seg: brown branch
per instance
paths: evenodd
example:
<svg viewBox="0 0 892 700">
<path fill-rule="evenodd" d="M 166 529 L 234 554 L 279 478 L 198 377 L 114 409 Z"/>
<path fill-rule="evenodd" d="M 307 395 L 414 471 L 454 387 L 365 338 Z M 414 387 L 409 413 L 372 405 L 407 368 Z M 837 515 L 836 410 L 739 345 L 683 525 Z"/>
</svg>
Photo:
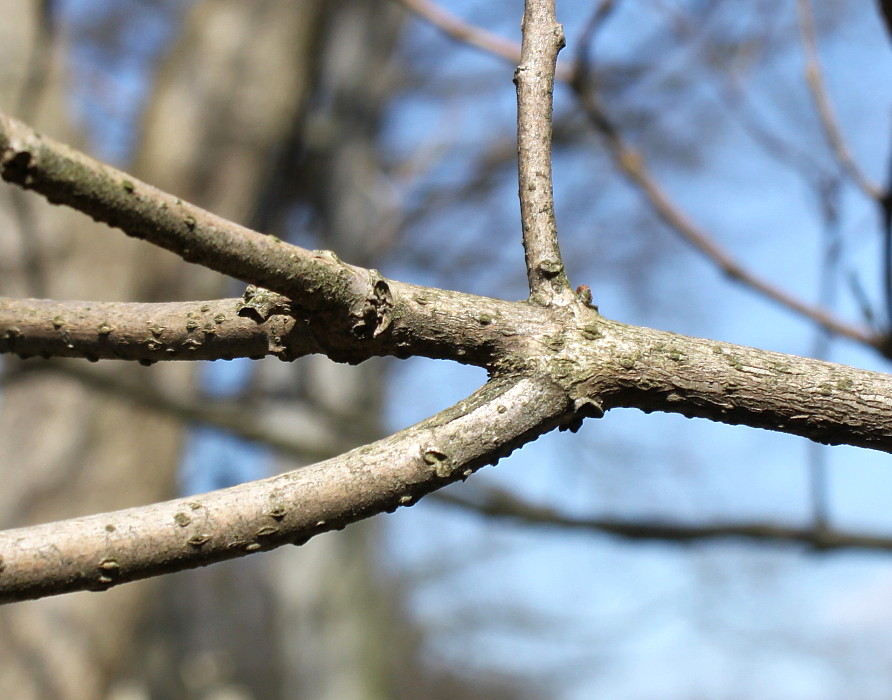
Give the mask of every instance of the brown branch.
<svg viewBox="0 0 892 700">
<path fill-rule="evenodd" d="M 318 533 L 344 528 L 347 524 L 380 512 L 411 504 L 426 493 L 467 476 L 552 427 L 566 408 L 566 397 L 554 386 L 523 379 L 493 381 L 462 403 L 400 433 L 328 461 L 271 478 L 197 496 L 149 506 L 0 533 L 0 602 L 9 602 L 79 590 L 103 590 L 120 583 L 199 566 L 289 544 L 301 544 Z"/>
<path fill-rule="evenodd" d="M 294 434 L 292 427 L 285 430 L 280 426 L 267 423 L 257 405 L 241 400 L 226 401 L 184 397 L 143 382 L 136 382 L 117 373 L 104 372 L 97 368 L 71 363 L 58 363 L 52 361 L 17 371 L 17 378 L 22 379 L 30 373 L 50 371 L 76 380 L 90 389 L 137 405 L 182 422 L 211 426 L 242 439 L 262 444 L 284 455 L 308 463 L 334 457 L 343 447 L 343 442 Z"/>
<path fill-rule="evenodd" d="M 516 65 L 520 60 L 520 50 L 515 42 L 505 39 L 491 32 L 467 23 L 429 0 L 395 0 L 409 10 L 423 17 L 440 29 L 448 36 L 461 43 L 470 45 L 500 57 Z"/>
<path fill-rule="evenodd" d="M 841 168 L 864 194 L 879 203 L 886 195 L 882 188 L 871 182 L 858 165 L 843 136 L 830 101 L 820 65 L 817 38 L 811 6 L 809 0 L 797 0 L 800 32 L 806 63 L 806 80 L 827 141 Z"/>
<path fill-rule="evenodd" d="M 625 141 L 620 130 L 610 119 L 594 95 L 591 82 L 582 79 L 590 69 L 583 60 L 577 60 L 574 66 L 559 66 L 556 76 L 574 90 L 586 114 L 607 145 L 609 153 L 616 167 L 642 195 L 660 219 L 720 269 L 729 278 L 742 284 L 774 302 L 816 323 L 827 331 L 876 348 L 886 352 L 882 338 L 869 330 L 844 322 L 825 309 L 810 305 L 758 276 L 740 263 L 705 231 L 692 222 L 672 201 L 649 171 L 642 156 Z M 422 2 L 410 2 L 399 0 L 440 29 L 459 41 L 474 31 L 473 26 L 450 15 L 450 22 L 441 21 L 442 11 L 432 12 L 437 6 L 429 0 Z M 477 30 L 474 46 L 482 50 L 508 58 L 508 53 L 495 36 L 481 30 Z M 592 22 L 597 26 L 604 16 L 596 12 L 597 22 Z M 514 55 L 520 55 L 516 46 Z"/>
<path fill-rule="evenodd" d="M 571 516 L 549 507 L 528 502 L 502 489 L 486 486 L 469 498 L 452 490 L 437 493 L 434 497 L 436 501 L 484 516 L 530 526 L 595 532 L 626 540 L 688 544 L 719 539 L 742 539 L 760 543 L 797 544 L 818 550 L 864 550 L 892 553 L 892 537 L 870 535 L 825 528 L 800 528 L 768 523 L 731 523 L 702 525 L 673 523 L 665 520 L 603 518 Z"/>
<path fill-rule="evenodd" d="M 600 133 L 617 168 L 644 196 L 657 216 L 697 250 L 714 263 L 724 275 L 747 286 L 762 296 L 814 322 L 831 333 L 880 349 L 883 344 L 879 336 L 865 328 L 844 322 L 825 309 L 806 303 L 797 297 L 763 279 L 744 266 L 710 235 L 694 223 L 681 209 L 677 207 L 652 175 L 642 155 L 627 143 L 619 130 L 604 111 L 591 91 L 587 90 L 581 95 L 591 122 Z"/>
<path fill-rule="evenodd" d="M 579 382 L 570 391 L 570 395 L 599 402 L 602 409 L 621 406 L 678 413 L 688 417 L 703 417 L 729 424 L 764 428 L 798 435 L 826 444 L 847 444 L 892 452 L 892 375 L 778 353 L 631 326 L 605 320 L 598 324 L 600 338 L 578 353 L 581 365 L 575 376 Z M 573 344 L 567 337 L 568 353 Z"/>
<path fill-rule="evenodd" d="M 271 355 L 287 360 L 320 351 L 306 327 L 289 313 L 288 299 L 275 294 L 279 304 L 263 317 L 242 298 L 205 301 L 148 304 L 108 302 L 62 302 L 45 300 L 0 298 L 0 353 L 14 353 L 23 358 L 35 356 L 133 360 L 148 364 L 161 360 L 210 360 L 243 357 L 258 358 Z"/>
<path fill-rule="evenodd" d="M 327 356 L 337 361 L 356 363 L 375 355 L 407 356 L 418 355 L 488 366 L 495 360 L 495 348 L 517 332 L 502 322 L 527 324 L 524 309 L 494 299 L 407 284 L 385 279 L 377 271 L 346 264 L 330 251 L 310 251 L 242 227 L 141 182 L 70 147 L 40 135 L 26 125 L 0 113 L 0 178 L 37 192 L 53 203 L 63 204 L 199 264 L 289 297 L 292 314 L 306 322 L 315 342 Z"/>
<path fill-rule="evenodd" d="M 308 315 L 282 295 L 249 285 L 243 298 L 172 303 L 66 302 L 0 297 L 0 353 L 11 353 L 24 357 L 67 357 L 133 360 L 146 364 L 168 360 L 209 360 L 248 357 L 256 359 L 269 355 L 288 361 L 312 353 L 325 354 L 333 360 L 355 364 L 375 356 L 423 356 L 491 368 L 503 353 L 498 349 L 523 332 L 538 313 L 524 305 L 457 292 L 405 284 L 377 277 L 382 298 L 367 299 L 358 293 L 352 305 L 353 311 L 345 316 L 332 312 Z M 384 332 L 369 335 L 362 324 L 375 312 L 390 320 Z"/>
<path fill-rule="evenodd" d="M 557 54 L 565 43 L 562 27 L 556 22 L 554 0 L 526 0 L 523 19 L 521 57 L 514 79 L 517 89 L 518 113 L 518 165 L 522 231 L 531 301 L 544 305 L 567 305 L 574 299 L 565 271 L 559 248 L 554 207 L 551 155 L 552 133 L 552 101 Z"/>
</svg>

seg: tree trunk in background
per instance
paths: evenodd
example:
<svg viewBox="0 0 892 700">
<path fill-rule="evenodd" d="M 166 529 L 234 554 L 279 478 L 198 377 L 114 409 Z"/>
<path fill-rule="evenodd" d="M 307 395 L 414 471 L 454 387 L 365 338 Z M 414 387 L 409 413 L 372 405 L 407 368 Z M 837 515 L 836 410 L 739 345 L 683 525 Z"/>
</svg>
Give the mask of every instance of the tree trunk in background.
<svg viewBox="0 0 892 700">
<path fill-rule="evenodd" d="M 250 558 L 102 593 L 72 595 L 0 608 L 0 695 L 18 700 L 120 698 L 274 698 L 329 699 L 422 698 L 479 696 L 454 678 L 435 678 L 422 668 L 416 631 L 407 619 L 399 591 L 375 566 L 376 525 L 366 523 L 315 539 L 305 547 Z M 289 221 L 300 218 L 313 245 L 341 250 L 349 261 L 371 267 L 382 253 L 394 201 L 376 151 L 379 117 L 394 83 L 388 75 L 400 17 L 389 0 L 202 0 L 189 9 L 173 48 L 161 63 L 131 170 L 140 178 L 233 220 L 286 238 Z M 0 518 L 6 527 L 147 503 L 174 495 L 184 426 L 121 400 L 92 395 L 75 382 L 20 369 L 38 364 L 5 359 L 6 380 L 0 405 Z M 225 279 L 59 208 L 48 209 L 22 193 L 0 189 L 0 293 L 20 296 L 151 301 L 212 297 L 224 293 Z M 295 434 L 324 436 L 333 454 L 374 438 L 381 432 L 384 361 L 343 368 L 323 358 L 305 358 L 294 364 L 258 362 L 251 388 L 269 421 L 284 421 Z M 56 138 L 78 143 L 65 117 L 65 83 L 51 72 L 48 80 L 36 80 L 31 39 L 37 35 L 39 3 L 28 0 L 0 0 L 0 106 L 28 120 Z M 106 362 L 101 368 L 182 393 L 195 392 L 194 368 L 185 363 L 147 368 Z M 61 53 L 46 63 L 58 73 L 65 60 Z M 280 460 L 278 471 L 301 466 Z"/>
<path fill-rule="evenodd" d="M 287 220 L 297 210 L 303 211 L 315 234 L 314 245 L 341 250 L 352 262 L 370 266 L 380 252 L 378 219 L 382 216 L 382 177 L 376 151 L 378 117 L 393 84 L 386 76 L 399 21 L 389 0 L 339 2 L 208 0 L 194 7 L 172 52 L 164 62 L 147 115 L 138 171 L 148 181 L 254 228 L 287 238 Z M 316 540 L 304 548 L 228 563 L 168 578 L 165 597 L 150 618 L 146 647 L 122 687 L 140 687 L 147 682 L 153 697 L 351 698 L 394 698 L 394 665 L 400 646 L 390 604 L 392 591 L 378 580 L 369 557 L 376 527 L 365 524 Z M 325 358 L 305 358 L 293 365 L 259 362 L 253 385 L 269 421 L 285 421 L 294 434 L 325 434 L 334 454 L 381 434 L 382 363 L 368 363 L 360 368 L 338 367 Z M 276 470 L 296 469 L 300 464 L 279 461 Z M 202 295 L 220 294 L 213 284 Z"/>
<path fill-rule="evenodd" d="M 136 408 L 129 403 L 93 395 L 75 382 L 39 372 L 20 372 L 21 368 L 39 366 L 39 360 L 26 363 L 5 359 L 5 384 L 0 409 L 0 522 L 5 528 L 146 503 L 171 496 L 180 452 L 182 425 Z M 0 696 L 20 699 L 47 698 L 92 700 L 103 696 L 107 680 L 131 648 L 134 632 L 152 583 L 119 588 L 102 595 L 76 594 L 0 608 Z M 149 248 L 65 209 L 46 207 L 27 194 L 15 193 L 4 187 L 0 192 L 0 258 L 4 267 L 0 282 L 0 294 L 49 296 L 64 299 L 160 299 L 133 272 L 146 264 Z M 42 62 L 46 44 L 36 45 L 42 4 L 28 0 L 0 0 L 0 65 L 2 69 L 0 105 L 58 139 L 75 143 L 81 142 L 67 121 L 61 54 Z M 188 389 L 191 368 L 170 366 L 150 373 L 143 367 L 111 364 L 108 369 L 145 381 L 157 375 Z M 171 289 L 164 294 L 184 294 L 184 289 Z"/>
<path fill-rule="evenodd" d="M 316 44 L 324 27 L 324 2 L 214 0 L 197 5 L 187 18 L 184 39 L 164 63 L 153 102 L 147 112 L 134 172 L 140 177 L 234 220 L 253 223 L 284 142 L 294 138 L 316 71 Z M 4 528 L 157 501 L 174 494 L 183 433 L 182 425 L 124 402 L 91 395 L 76 383 L 36 372 L 19 373 L 20 362 L 6 361 L 7 381 L 0 406 L 1 479 L 0 514 Z M 220 294 L 223 278 L 180 262 L 176 257 L 93 224 L 81 215 L 59 208 L 48 210 L 25 195 L 2 190 L 0 246 L 4 263 L 17 262 L 16 269 L 4 269 L 0 293 L 74 299 L 165 300 Z M 0 692 L 4 697 L 86 699 L 102 697 L 128 661 L 154 582 L 127 586 L 100 595 L 80 594 L 6 607 L 0 613 Z M 15 113 L 15 104 L 32 105 L 35 114 L 18 114 L 59 139 L 78 143 L 65 116 L 65 83 L 54 74 L 47 81 L 32 80 L 40 4 L 27 0 L 0 0 L 0 50 L 4 51 L 0 105 Z M 110 364 L 112 370 L 188 392 L 194 368 L 184 363 L 150 368 Z M 213 617 L 232 609 L 231 598 L 223 598 Z M 48 64 L 58 73 L 64 56 Z M 25 94 L 39 84 L 43 94 Z"/>
</svg>

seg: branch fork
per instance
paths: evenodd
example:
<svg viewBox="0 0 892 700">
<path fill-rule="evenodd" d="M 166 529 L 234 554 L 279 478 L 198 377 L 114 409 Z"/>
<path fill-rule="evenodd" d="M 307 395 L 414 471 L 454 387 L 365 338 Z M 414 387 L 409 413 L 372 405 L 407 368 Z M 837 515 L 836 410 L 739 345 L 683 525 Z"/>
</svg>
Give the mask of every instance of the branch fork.
<svg viewBox="0 0 892 700">
<path fill-rule="evenodd" d="M 491 380 L 466 400 L 388 438 L 294 472 L 187 499 L 0 533 L 0 602 L 110 586 L 307 540 L 312 536 L 414 502 L 423 495 L 469 475 L 555 427 L 576 429 L 583 419 L 620 406 L 664 411 L 781 431 L 832 444 L 843 443 L 892 452 L 892 379 L 889 375 L 627 325 L 601 317 L 591 303 L 590 289 L 571 290 L 557 241 L 550 159 L 552 94 L 556 57 L 564 41 L 552 0 L 527 0 L 521 61 L 517 71 L 519 194 L 530 296 L 528 302 L 510 302 L 406 284 L 340 261 L 332 252 L 305 250 L 228 222 L 44 137 L 0 114 L 0 177 L 192 260 L 256 286 L 243 299 L 175 305 L 112 305 L 34 300 L 0 300 L 0 352 L 141 360 L 209 357 L 277 355 L 287 359 L 317 351 L 345 363 L 380 355 L 448 359 L 487 368 Z"/>
</svg>

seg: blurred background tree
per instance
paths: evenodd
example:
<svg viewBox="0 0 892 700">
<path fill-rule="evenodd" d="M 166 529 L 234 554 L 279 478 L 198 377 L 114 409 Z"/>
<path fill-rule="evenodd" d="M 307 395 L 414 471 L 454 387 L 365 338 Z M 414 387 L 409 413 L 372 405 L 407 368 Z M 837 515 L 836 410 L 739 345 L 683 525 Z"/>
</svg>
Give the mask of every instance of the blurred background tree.
<svg viewBox="0 0 892 700">
<path fill-rule="evenodd" d="M 682 549 L 673 541 L 632 542 L 568 521 L 794 524 L 889 533 L 887 458 L 845 448 L 806 447 L 796 438 L 625 411 L 586 426 L 575 440 L 551 434 L 489 472 L 396 515 L 316 538 L 305 546 L 91 595 L 71 595 L 0 609 L 0 690 L 15 698 L 494 698 L 885 697 L 891 680 L 890 569 L 883 553 L 816 553 L 800 546 L 720 540 Z M 47 132 L 124 165 L 138 177 L 238 222 L 400 278 L 511 299 L 527 294 L 517 222 L 511 63 L 456 43 L 391 0 L 0 1 L 0 107 Z M 617 157 L 617 138 L 645 162 L 675 208 L 757 274 L 858 324 L 886 327 L 879 197 L 860 184 L 826 133 L 804 75 L 802 36 L 810 25 L 793 2 L 654 1 L 558 3 L 569 41 L 564 60 L 586 57 L 586 80 L 556 93 L 557 210 L 571 279 L 591 285 L 604 314 L 626 321 L 877 368 L 886 366 L 874 347 L 836 342 L 807 319 L 753 293 L 685 244 Z M 340 367 L 323 358 L 142 368 L 104 364 L 89 376 L 65 364 L 5 360 L 0 415 L 0 516 L 7 527 L 113 509 L 214 488 L 320 459 L 435 412 L 483 380 L 475 369 L 415 360 Z M 219 296 L 226 282 L 149 246 L 105 233 L 70 211 L 39 208 L 27 194 L 0 191 L 1 294 L 20 296 L 156 301 Z M 875 8 L 849 0 L 823 0 L 814 7 L 825 78 L 854 160 L 872 182 L 883 180 L 888 137 L 888 47 Z M 516 37 L 521 7 L 463 0 L 448 9 L 503 37 Z M 258 425 L 269 440 L 243 440 Z"/>
</svg>

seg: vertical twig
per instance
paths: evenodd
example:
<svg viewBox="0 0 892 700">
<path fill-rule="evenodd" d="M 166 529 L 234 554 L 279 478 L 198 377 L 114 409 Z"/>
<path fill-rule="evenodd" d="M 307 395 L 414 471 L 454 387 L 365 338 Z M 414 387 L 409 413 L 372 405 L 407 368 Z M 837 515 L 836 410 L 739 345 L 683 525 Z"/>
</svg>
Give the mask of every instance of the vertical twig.
<svg viewBox="0 0 892 700">
<path fill-rule="evenodd" d="M 820 180 L 816 185 L 816 192 L 822 217 L 823 241 L 823 251 L 820 274 L 819 301 L 823 308 L 832 309 L 835 303 L 842 249 L 840 206 L 841 183 L 839 178 Z M 817 535 L 829 530 L 830 514 L 829 464 L 827 447 L 814 442 L 809 442 L 807 453 L 810 498 L 812 507 L 813 527 Z M 820 359 L 829 360 L 832 338 L 826 329 L 818 328 L 810 356 Z"/>
<path fill-rule="evenodd" d="M 612 122 L 599 100 L 592 80 L 585 77 L 591 75 L 590 61 L 585 50 L 580 50 L 573 64 L 558 64 L 555 76 L 570 86 L 576 95 L 585 114 L 602 137 L 617 168 L 642 195 L 659 218 L 716 265 L 725 275 L 784 307 L 843 337 L 874 347 L 887 354 L 882 338 L 871 330 L 843 322 L 819 307 L 813 307 L 759 277 L 737 261 L 704 230 L 698 227 L 670 198 L 648 169 L 642 157 L 626 140 L 619 127 Z M 505 50 L 502 40 L 487 31 L 477 28 L 444 11 L 430 0 L 393 0 L 412 10 L 455 40 L 465 42 L 494 55 L 506 57 L 513 52 Z M 610 0 L 602 0 L 580 43 L 585 45 L 616 4 Z M 888 209 L 892 213 L 892 197 Z M 512 55 L 518 56 L 520 52 L 515 50 Z"/>
<path fill-rule="evenodd" d="M 522 229 L 531 302 L 546 305 L 567 305 L 574 299 L 564 268 L 558 244 L 554 206 L 551 161 L 553 92 L 557 55 L 564 45 L 563 28 L 555 21 L 555 0 L 526 0 L 522 28 L 523 35 L 520 63 L 515 73 L 518 104 L 518 166 Z"/>
</svg>

